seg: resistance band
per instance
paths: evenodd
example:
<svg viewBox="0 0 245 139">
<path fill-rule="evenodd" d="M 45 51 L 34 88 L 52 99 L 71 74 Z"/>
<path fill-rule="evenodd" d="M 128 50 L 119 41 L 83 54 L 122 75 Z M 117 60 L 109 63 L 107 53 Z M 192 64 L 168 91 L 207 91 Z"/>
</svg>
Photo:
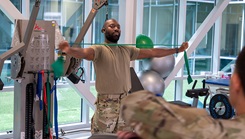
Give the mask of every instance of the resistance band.
<svg viewBox="0 0 245 139">
<path fill-rule="evenodd" d="M 47 118 L 48 122 L 47 129 L 49 129 L 48 132 L 49 130 L 50 139 L 52 139 L 52 134 L 51 130 L 52 126 L 52 121 L 51 123 L 50 117 L 51 113 L 50 115 L 51 111 L 51 94 L 50 89 L 51 91 L 51 85 L 49 79 L 50 72 L 48 70 L 47 75 L 47 79 L 46 86 L 47 92 L 46 90 L 47 94 L 47 98 L 48 108 Z"/>
<path fill-rule="evenodd" d="M 113 44 L 106 44 L 107 46 L 137 46 L 135 45 L 140 46 L 149 46 L 149 44 L 115 44 L 111 43 Z M 105 45 L 105 44 L 99 43 L 78 43 L 80 44 L 74 43 L 70 43 L 71 46 L 76 45 Z M 155 46 L 181 46 L 181 44 L 152 44 Z"/>
<path fill-rule="evenodd" d="M 43 89 L 43 100 L 44 104 L 43 121 L 44 125 L 43 126 L 44 129 L 42 130 L 44 131 L 43 136 L 45 137 L 49 136 L 49 139 L 52 139 L 52 131 L 51 133 L 52 124 L 50 120 L 51 103 L 51 95 L 50 90 L 51 86 L 49 80 L 49 71 L 47 71 L 47 80 L 45 84 L 45 77 L 44 73 L 45 74 L 44 70 L 41 71 L 42 77 L 42 83 L 44 84 Z"/>
<path fill-rule="evenodd" d="M 39 102 L 40 112 L 43 108 L 43 104 L 41 96 L 42 98 L 42 75 L 39 71 L 38 73 L 37 86 L 37 90 L 36 88 L 37 92 L 36 90 L 39 100 Z"/>
<path fill-rule="evenodd" d="M 43 133 L 42 131 L 43 135 L 43 138 L 47 139 L 46 138 L 48 139 L 49 136 L 48 131 L 47 124 L 48 126 L 48 121 L 46 107 L 44 107 L 43 114 L 43 131 L 42 129 Z"/>
<path fill-rule="evenodd" d="M 54 77 L 55 84 L 54 85 L 51 90 L 51 93 L 54 92 L 54 121 L 55 127 L 56 139 L 58 139 L 58 108 L 57 93 L 57 86 L 56 88 L 57 84 L 57 79 L 59 78 Z"/>
<path fill-rule="evenodd" d="M 29 83 L 28 85 L 27 83 L 26 90 L 26 99 L 25 116 L 25 137 L 26 139 L 33 138 L 34 138 L 35 131 L 34 126 L 34 120 L 32 116 L 33 112 L 34 96 L 34 87 L 33 83 Z"/>
<path fill-rule="evenodd" d="M 190 74 L 189 64 L 187 55 L 186 51 L 184 51 L 184 56 L 185 64 L 187 71 L 188 75 L 187 79 L 189 85 L 193 80 Z"/>
<path fill-rule="evenodd" d="M 47 93 L 46 86 L 47 88 L 45 81 L 45 74 L 44 70 L 41 70 L 40 72 L 42 75 L 43 93 L 43 101 L 44 107 L 43 111 L 44 109 L 43 114 L 43 132 L 44 130 L 43 134 L 44 138 L 45 136 L 46 138 L 49 133 L 48 126 L 49 121 L 47 117 L 48 109 L 47 97 Z"/>
<path fill-rule="evenodd" d="M 47 95 L 46 90 L 45 81 L 44 70 L 41 70 L 42 77 L 43 89 L 43 101 L 45 110 L 47 111 L 47 100 L 46 93 Z"/>
</svg>

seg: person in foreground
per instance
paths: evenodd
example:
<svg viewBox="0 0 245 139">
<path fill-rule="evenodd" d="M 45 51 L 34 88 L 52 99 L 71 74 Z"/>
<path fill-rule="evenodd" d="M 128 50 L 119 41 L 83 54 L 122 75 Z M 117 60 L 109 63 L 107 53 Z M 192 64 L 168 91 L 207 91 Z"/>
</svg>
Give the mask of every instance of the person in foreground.
<svg viewBox="0 0 245 139">
<path fill-rule="evenodd" d="M 93 61 L 94 66 L 96 75 L 96 80 L 95 85 L 98 93 L 97 97 L 96 108 L 93 118 L 92 117 L 91 130 L 92 134 L 95 133 L 115 133 L 119 130 L 131 130 L 131 127 L 124 124 L 126 123 L 121 119 L 120 114 L 120 110 L 121 100 L 127 95 L 131 88 L 130 71 L 130 61 L 138 59 L 148 58 L 155 57 L 162 57 L 173 54 L 177 52 L 182 52 L 187 49 L 189 43 L 185 42 L 183 43 L 180 48 L 174 49 L 162 49 L 158 48 L 146 49 L 141 49 L 131 46 L 124 46 L 116 45 L 120 37 L 121 32 L 120 28 L 120 24 L 114 19 L 110 19 L 105 22 L 103 27 L 101 31 L 104 34 L 105 40 L 104 44 L 98 45 L 94 45 L 88 48 L 75 48 L 69 47 L 68 41 L 64 41 L 59 44 L 59 49 L 63 52 L 74 57 Z"/>
<path fill-rule="evenodd" d="M 244 47 L 237 58 L 235 66 L 235 70 L 232 76 L 230 82 L 229 91 L 229 100 L 236 112 L 236 116 L 234 118 L 227 120 L 216 120 L 209 116 L 205 109 L 189 108 L 180 108 L 182 107 L 166 102 L 162 97 L 157 97 L 152 93 L 146 90 L 135 92 L 131 94 L 124 98 L 122 102 L 122 116 L 126 122 L 131 124 L 131 125 L 135 130 L 135 132 L 118 132 L 118 139 L 127 139 L 131 138 L 146 139 L 244 139 L 245 137 L 245 69 L 245 47 Z"/>
</svg>

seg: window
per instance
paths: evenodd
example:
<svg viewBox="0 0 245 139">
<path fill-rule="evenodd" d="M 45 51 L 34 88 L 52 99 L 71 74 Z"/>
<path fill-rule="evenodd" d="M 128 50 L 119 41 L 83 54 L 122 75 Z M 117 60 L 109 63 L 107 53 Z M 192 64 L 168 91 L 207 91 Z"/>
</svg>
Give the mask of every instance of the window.
<svg viewBox="0 0 245 139">
<path fill-rule="evenodd" d="M 83 122 L 81 118 L 82 113 L 81 108 L 82 103 L 81 102 L 82 99 L 74 89 L 68 86 L 68 84 L 65 84 L 64 87 L 61 86 L 57 88 L 58 104 L 59 105 L 58 108 L 59 112 L 58 113 L 58 120 L 59 125 L 68 124 L 74 123 Z"/>
<path fill-rule="evenodd" d="M 2 132 L 7 133 L 7 131 L 12 131 L 13 129 L 13 123 L 14 113 L 13 115 L 14 109 L 14 92 L 12 91 L 8 91 L 10 92 L 1 92 L 0 95 L 0 109 L 1 107 L 0 116 L 1 114 L 0 119 L 0 133 Z"/>
<path fill-rule="evenodd" d="M 14 115 L 13 117 L 14 107 L 14 95 L 13 91 L 8 91 L 4 92 L 0 92 L 0 110 L 1 108 L 0 117 L 0 132 L 8 133 L 5 131 L 12 131 L 13 127 L 13 121 Z M 0 27 L 0 43 L 1 41 L 0 48 L 0 55 L 4 53 L 11 48 L 12 36 L 13 36 L 14 26 L 13 24 L 5 14 L 0 10 L 0 20 L 1 18 Z M 5 87 L 13 86 L 14 81 L 10 79 L 11 71 L 11 63 L 10 58 L 6 60 L 5 60 L 1 75 L 1 79 L 3 82 Z M 11 1 L 16 8 L 20 10 L 21 4 L 21 0 L 11 0 Z"/>
<path fill-rule="evenodd" d="M 2 54 L 6 52 L 7 50 L 11 49 L 11 45 L 14 27 L 14 26 L 6 15 L 0 10 L 0 16 L 1 20 L 0 27 L 0 43 L 1 41 L 0 48 L 0 54 Z M 4 61 L 4 66 L 2 70 L 1 76 L 1 80 L 2 80 L 5 86 L 13 86 L 13 82 L 10 78 L 11 72 L 10 67 L 11 69 L 11 62 L 10 58 Z"/>
<path fill-rule="evenodd" d="M 231 70 L 230 68 L 226 69 L 227 65 L 229 68 L 231 64 L 234 64 L 234 62 L 237 56 L 244 44 L 244 4 L 230 4 L 223 13 L 222 22 L 222 31 L 220 55 L 220 70 L 227 70 L 224 72 L 230 72 Z"/>
<path fill-rule="evenodd" d="M 197 47 L 195 51 L 194 51 L 189 59 L 190 59 L 189 63 L 190 67 L 190 72 L 194 75 L 199 75 L 201 71 L 211 71 L 211 63 L 213 43 L 213 34 L 214 28 L 212 27 Z M 188 2 L 187 4 L 186 29 L 186 40 L 189 40 L 198 28 L 203 22 L 212 10 L 215 4 L 211 3 L 193 2 Z M 187 74 L 187 70 L 184 70 L 184 73 Z"/>
<path fill-rule="evenodd" d="M 176 40 L 177 33 L 177 29 L 178 9 L 178 3 L 176 0 L 164 1 L 158 2 L 158 0 L 153 0 L 150 2 L 146 1 L 144 2 L 144 6 L 143 29 L 143 33 L 151 38 L 154 44 L 162 44 L 162 46 L 170 47 L 177 47 L 173 45 L 176 44 L 177 38 Z"/>
</svg>

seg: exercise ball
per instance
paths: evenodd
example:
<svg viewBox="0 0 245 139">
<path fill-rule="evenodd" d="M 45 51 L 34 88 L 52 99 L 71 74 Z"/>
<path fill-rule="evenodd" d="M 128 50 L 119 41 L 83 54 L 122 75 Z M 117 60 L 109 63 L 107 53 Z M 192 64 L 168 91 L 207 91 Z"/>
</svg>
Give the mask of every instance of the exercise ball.
<svg viewBox="0 0 245 139">
<path fill-rule="evenodd" d="M 150 65 L 151 63 L 150 69 L 155 71 L 159 73 L 162 78 L 166 78 L 172 71 L 174 69 L 175 63 L 175 59 L 174 55 L 170 55 L 163 57 L 159 58 L 155 58 L 151 59 Z"/>
<path fill-rule="evenodd" d="M 147 59 L 142 62 L 143 68 L 145 70 L 151 70 L 155 71 L 160 74 L 160 75 L 162 78 L 166 78 L 171 72 L 174 68 L 175 64 L 175 59 L 174 55 L 168 55 L 168 56 L 157 58 Z"/>
<path fill-rule="evenodd" d="M 154 71 L 149 70 L 147 71 L 142 71 L 137 74 L 142 85 L 144 89 L 149 91 L 153 93 L 158 96 L 163 96 L 163 94 L 165 89 L 165 85 L 164 80 L 158 73 Z"/>
<path fill-rule="evenodd" d="M 141 48 L 145 49 L 146 48 L 153 48 L 154 46 L 154 45 L 151 39 L 147 36 L 143 34 L 141 34 L 137 36 L 136 39 L 136 47 L 141 49 Z"/>
</svg>

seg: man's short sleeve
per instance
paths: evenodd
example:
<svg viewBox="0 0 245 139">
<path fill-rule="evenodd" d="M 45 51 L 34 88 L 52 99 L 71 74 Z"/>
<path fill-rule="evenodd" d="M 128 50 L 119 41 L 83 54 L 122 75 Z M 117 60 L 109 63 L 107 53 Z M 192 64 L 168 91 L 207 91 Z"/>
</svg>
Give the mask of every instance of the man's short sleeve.
<svg viewBox="0 0 245 139">
<path fill-rule="evenodd" d="M 97 60 L 100 56 L 101 46 L 99 45 L 93 45 L 89 47 L 93 49 L 95 53 L 94 58 L 92 61 L 94 62 L 98 61 Z"/>
<path fill-rule="evenodd" d="M 130 50 L 130 60 L 132 61 L 137 59 L 139 55 L 140 49 L 135 47 L 130 46 L 129 48 Z"/>
</svg>

